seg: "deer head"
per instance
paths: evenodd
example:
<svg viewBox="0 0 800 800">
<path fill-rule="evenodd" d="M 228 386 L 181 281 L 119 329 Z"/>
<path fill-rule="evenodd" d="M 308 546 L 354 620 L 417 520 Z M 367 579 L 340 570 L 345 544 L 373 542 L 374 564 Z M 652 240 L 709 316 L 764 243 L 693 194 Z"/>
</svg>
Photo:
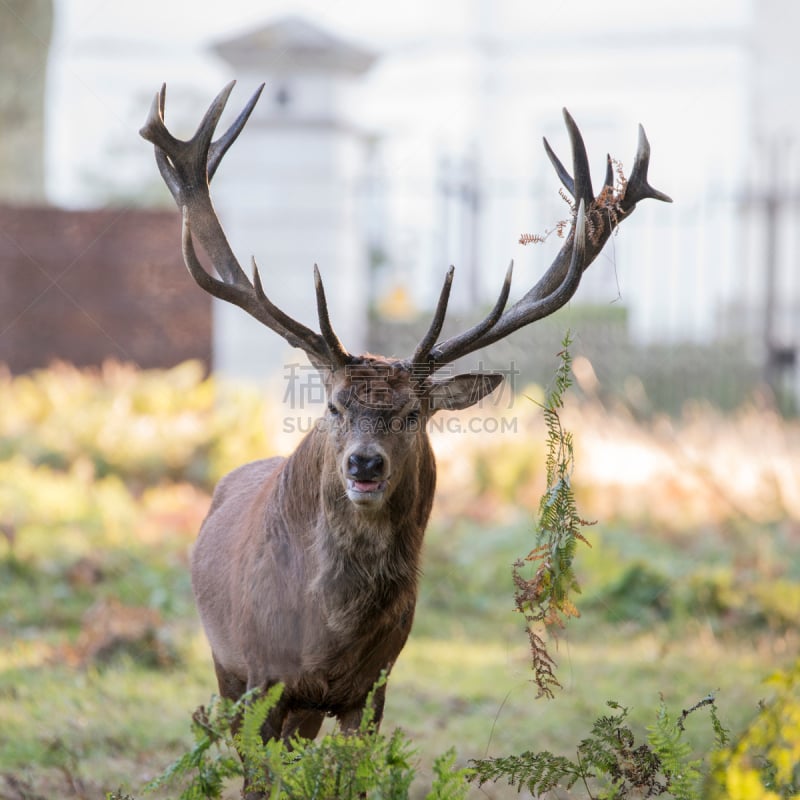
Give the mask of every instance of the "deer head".
<svg viewBox="0 0 800 800">
<path fill-rule="evenodd" d="M 638 202 L 646 197 L 672 202 L 668 196 L 650 187 L 647 177 L 650 153 L 649 143 L 641 126 L 635 164 L 621 194 L 614 191 L 612 161 L 608 158 L 605 180 L 599 196 L 594 196 L 586 152 L 579 129 L 565 109 L 564 117 L 572 146 L 573 174 L 569 173 L 545 141 L 545 149 L 567 191 L 575 200 L 574 223 L 560 252 L 542 278 L 515 303 L 507 308 L 514 262 L 509 267 L 492 312 L 469 329 L 440 342 L 454 271 L 448 269 L 431 324 L 411 356 L 400 360 L 350 354 L 335 334 L 329 315 L 323 283 L 317 266 L 313 266 L 319 333 L 312 330 L 280 310 L 264 292 L 260 272 L 253 258 L 251 281 L 233 253 L 212 204 L 208 186 L 226 152 L 243 129 L 264 87 L 259 87 L 229 129 L 214 141 L 215 129 L 235 82 L 229 83 L 211 104 L 193 137 L 186 142 L 173 137 L 164 125 L 165 86 L 156 96 L 141 135 L 154 144 L 159 171 L 182 213 L 182 247 L 185 264 L 200 287 L 214 296 L 238 306 L 306 354 L 313 365 L 324 374 L 329 400 L 326 422 L 334 440 L 343 431 L 384 427 L 408 435 L 438 409 L 462 409 L 479 401 L 501 384 L 502 374 L 491 372 L 441 376 L 440 370 L 451 362 L 497 341 L 561 308 L 575 294 L 584 270 L 592 262 L 616 226 L 632 212 Z M 384 447 L 355 445 L 352 435 L 340 450 L 339 469 L 349 498 L 363 508 L 378 506 L 390 489 L 393 453 Z M 201 264 L 194 245 L 197 240 L 220 277 L 211 276 Z"/>
</svg>

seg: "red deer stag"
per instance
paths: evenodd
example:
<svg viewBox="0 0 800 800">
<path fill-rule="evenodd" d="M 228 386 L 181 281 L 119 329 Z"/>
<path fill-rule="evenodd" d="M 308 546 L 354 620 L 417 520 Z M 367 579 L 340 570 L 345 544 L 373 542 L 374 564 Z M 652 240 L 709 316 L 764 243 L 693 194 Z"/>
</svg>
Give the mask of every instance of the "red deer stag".
<svg viewBox="0 0 800 800">
<path fill-rule="evenodd" d="M 383 670 L 390 669 L 404 645 L 414 617 L 421 546 L 434 495 L 435 463 L 425 425 L 435 411 L 468 408 L 499 387 L 503 375 L 491 372 L 438 376 L 440 368 L 558 310 L 573 297 L 583 273 L 616 227 L 643 198 L 670 199 L 648 185 L 649 144 L 641 127 L 635 163 L 622 191 L 614 192 L 611 160 L 600 196 L 594 198 L 586 153 L 578 128 L 566 110 L 564 116 L 572 146 L 573 175 L 562 165 L 545 140 L 546 152 L 577 207 L 572 231 L 544 276 L 522 298 L 506 309 L 511 280 L 509 267 L 496 305 L 484 319 L 460 334 L 439 342 L 453 276 L 448 270 L 430 327 L 409 359 L 350 354 L 333 332 L 320 273 L 314 268 L 319 334 L 287 315 L 266 296 L 255 261 L 251 281 L 233 254 L 211 202 L 209 185 L 224 155 L 243 128 L 258 99 L 260 88 L 225 134 L 213 141 L 215 129 L 234 83 L 216 97 L 191 140 L 177 140 L 164 125 L 165 87 L 157 94 L 141 135 L 153 144 L 159 170 L 182 213 L 182 252 L 191 275 L 207 293 L 235 304 L 304 352 L 324 377 L 328 402 L 326 415 L 289 457 L 261 460 L 238 468 L 220 481 L 192 556 L 192 575 L 197 604 L 211 647 L 221 695 L 236 700 L 247 690 L 283 682 L 285 691 L 263 728 L 264 737 L 315 736 L 325 715 L 334 715 L 345 732 L 357 729 L 366 697 Z M 210 276 L 197 258 L 195 242 L 203 249 L 220 278 Z M 381 722 L 384 689 L 375 695 L 375 722 Z"/>
</svg>

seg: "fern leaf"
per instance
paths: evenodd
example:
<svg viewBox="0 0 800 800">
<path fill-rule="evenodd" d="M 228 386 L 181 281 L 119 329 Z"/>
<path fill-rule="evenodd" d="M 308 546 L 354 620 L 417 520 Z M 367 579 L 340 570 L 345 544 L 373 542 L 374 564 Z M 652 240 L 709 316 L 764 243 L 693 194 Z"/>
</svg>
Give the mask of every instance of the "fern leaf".
<svg viewBox="0 0 800 800">
<path fill-rule="evenodd" d="M 553 385 L 543 406 L 543 415 L 547 433 L 545 465 L 547 487 L 540 500 L 535 546 L 525 558 L 515 562 L 512 572 L 514 583 L 516 608 L 525 616 L 531 652 L 531 662 L 539 697 L 553 697 L 553 689 L 561 686 L 553 672 L 555 663 L 549 655 L 544 640 L 536 630 L 536 626 L 554 630 L 564 627 L 567 620 L 580 615 L 571 595 L 580 593 L 580 586 L 572 566 L 578 541 L 587 542 L 581 530 L 584 523 L 576 508 L 571 478 L 574 465 L 573 435 L 564 429 L 558 411 L 564 407 L 564 395 L 571 385 L 571 338 L 568 332 L 563 341 Z M 523 577 L 521 570 L 525 562 L 539 563 L 532 579 Z"/>
<path fill-rule="evenodd" d="M 504 758 L 481 760 L 474 760 L 470 762 L 475 771 L 469 780 L 477 780 L 479 787 L 488 781 L 502 780 L 519 789 L 525 788 L 535 795 L 552 790 L 560 786 L 567 789 L 571 788 L 577 780 L 587 776 L 580 765 L 563 756 L 557 756 L 549 751 L 533 752 L 527 751 L 519 755 Z"/>
<path fill-rule="evenodd" d="M 691 747 L 682 737 L 683 730 L 681 724 L 673 721 L 663 701 L 658 708 L 655 724 L 648 728 L 648 740 L 654 752 L 660 760 L 662 771 L 667 780 L 667 788 L 676 800 L 696 800 L 701 776 L 698 769 L 700 761 L 690 760 Z"/>
<path fill-rule="evenodd" d="M 234 738 L 238 749 L 245 761 L 258 761 L 262 758 L 264 751 L 264 743 L 261 736 L 261 730 L 269 715 L 278 702 L 283 691 L 283 684 L 275 684 L 262 695 L 257 691 L 248 692 L 237 704 L 242 712 L 241 721 L 238 732 Z"/>
<path fill-rule="evenodd" d="M 468 789 L 467 781 L 473 776 L 474 770 L 467 768 L 456 768 L 456 751 L 452 748 L 435 759 L 432 766 L 434 778 L 430 792 L 425 796 L 425 800 L 463 800 L 466 796 Z"/>
</svg>

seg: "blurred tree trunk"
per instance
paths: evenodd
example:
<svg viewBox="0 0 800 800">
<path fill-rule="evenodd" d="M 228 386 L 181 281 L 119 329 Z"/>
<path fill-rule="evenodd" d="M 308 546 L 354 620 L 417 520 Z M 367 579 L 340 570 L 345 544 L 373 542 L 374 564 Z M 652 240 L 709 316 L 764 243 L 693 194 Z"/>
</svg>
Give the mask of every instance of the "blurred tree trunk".
<svg viewBox="0 0 800 800">
<path fill-rule="evenodd" d="M 47 62 L 53 23 L 53 0 L 1 0 L 0 5 L 0 200 L 22 204 L 42 203 L 45 199 L 44 168 L 44 111 Z"/>
</svg>

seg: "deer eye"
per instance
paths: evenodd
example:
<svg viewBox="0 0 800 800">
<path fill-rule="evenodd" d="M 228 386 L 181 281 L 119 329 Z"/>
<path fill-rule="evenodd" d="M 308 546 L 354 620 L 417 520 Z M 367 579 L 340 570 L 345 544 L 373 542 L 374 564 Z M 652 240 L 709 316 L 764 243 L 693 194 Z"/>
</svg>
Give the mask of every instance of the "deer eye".
<svg viewBox="0 0 800 800">
<path fill-rule="evenodd" d="M 337 417 L 341 416 L 341 412 L 333 403 L 329 402 L 328 405 L 328 410 L 331 416 Z"/>
</svg>

